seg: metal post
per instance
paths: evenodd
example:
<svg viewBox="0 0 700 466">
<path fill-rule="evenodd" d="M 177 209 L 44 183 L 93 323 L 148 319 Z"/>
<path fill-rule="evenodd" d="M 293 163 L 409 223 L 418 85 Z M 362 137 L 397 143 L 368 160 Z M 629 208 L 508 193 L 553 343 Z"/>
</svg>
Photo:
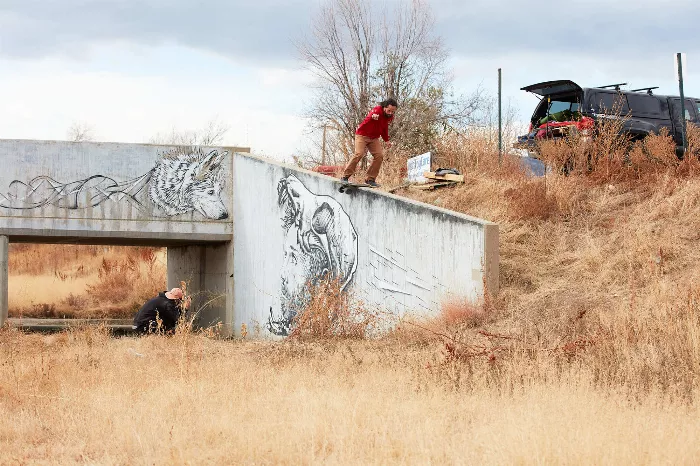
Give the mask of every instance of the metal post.
<svg viewBox="0 0 700 466">
<path fill-rule="evenodd" d="M 326 163 L 326 135 L 327 125 L 324 125 L 323 128 L 322 150 L 322 160 L 321 165 L 325 165 Z"/>
<path fill-rule="evenodd" d="M 502 100 L 502 72 L 500 67 L 498 70 L 498 139 L 499 161 L 499 166 L 502 161 Z"/>
<path fill-rule="evenodd" d="M 683 79 L 682 58 L 682 54 L 677 52 L 678 79 L 679 83 L 679 88 L 681 103 L 680 102 L 681 111 L 680 109 L 682 143 L 683 149 L 684 156 L 687 148 L 686 125 L 685 111 L 686 112 L 685 106 L 684 93 Z"/>
</svg>

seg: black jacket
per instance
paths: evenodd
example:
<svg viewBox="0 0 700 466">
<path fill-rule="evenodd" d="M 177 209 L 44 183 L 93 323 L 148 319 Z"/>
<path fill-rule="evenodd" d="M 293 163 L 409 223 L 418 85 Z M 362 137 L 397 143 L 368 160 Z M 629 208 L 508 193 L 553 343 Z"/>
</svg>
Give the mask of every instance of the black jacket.
<svg viewBox="0 0 700 466">
<path fill-rule="evenodd" d="M 156 329 L 156 321 L 157 315 L 162 321 L 162 328 L 167 331 L 175 328 L 178 319 L 180 315 L 179 300 L 168 299 L 165 295 L 165 292 L 160 292 L 158 296 L 151 299 L 143 305 L 134 318 L 134 325 L 139 329 L 148 329 L 150 324 L 152 329 Z"/>
</svg>

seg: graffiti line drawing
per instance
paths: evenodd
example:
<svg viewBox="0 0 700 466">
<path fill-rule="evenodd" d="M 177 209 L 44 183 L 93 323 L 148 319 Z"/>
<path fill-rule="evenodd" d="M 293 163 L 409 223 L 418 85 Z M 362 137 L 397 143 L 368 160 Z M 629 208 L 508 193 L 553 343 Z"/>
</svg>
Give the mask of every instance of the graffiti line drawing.
<svg viewBox="0 0 700 466">
<path fill-rule="evenodd" d="M 368 244 L 369 260 L 369 273 L 366 279 L 366 285 L 372 287 L 378 291 L 379 295 L 372 304 L 379 306 L 386 306 L 392 302 L 396 312 L 404 312 L 410 308 L 420 308 L 426 311 L 435 312 L 441 306 L 434 298 L 435 294 L 446 293 L 446 287 L 440 283 L 439 279 L 433 275 L 425 275 L 417 271 L 409 265 L 405 256 L 401 252 Z"/>
<path fill-rule="evenodd" d="M 213 150 L 205 154 L 200 148 L 185 152 L 174 150 L 163 154 L 153 169 L 141 176 L 121 183 L 108 176 L 96 175 L 75 182 L 62 183 L 48 176 L 38 176 L 26 183 L 20 180 L 11 181 L 7 195 L 0 194 L 0 207 L 12 209 L 34 209 L 49 205 L 72 210 L 94 207 L 109 199 L 118 202 L 127 201 L 141 211 L 148 212 L 155 216 L 172 216 L 195 211 L 209 219 L 227 219 L 228 212 L 221 198 L 221 192 L 225 184 L 222 162 L 228 153 L 224 151 Z"/>
<path fill-rule="evenodd" d="M 309 285 L 316 285 L 323 277 L 338 280 L 341 291 L 345 291 L 352 281 L 357 267 L 358 245 L 358 236 L 350 218 L 339 203 L 331 197 L 312 193 L 293 175 L 289 175 L 278 182 L 278 205 L 282 210 L 281 219 L 285 234 L 284 247 L 284 259 L 280 294 L 281 308 L 278 315 L 274 315 L 271 308 L 266 328 L 273 334 L 284 336 L 288 335 L 296 315 L 308 302 L 310 298 L 308 293 Z"/>
</svg>

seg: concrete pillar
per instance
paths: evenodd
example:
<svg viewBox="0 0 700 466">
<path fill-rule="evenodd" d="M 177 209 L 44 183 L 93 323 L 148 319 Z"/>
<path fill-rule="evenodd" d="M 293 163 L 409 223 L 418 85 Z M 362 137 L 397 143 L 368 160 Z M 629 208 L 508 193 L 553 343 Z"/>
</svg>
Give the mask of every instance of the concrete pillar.
<svg viewBox="0 0 700 466">
<path fill-rule="evenodd" d="M 0 236 L 0 326 L 4 325 L 8 317 L 8 260 L 9 238 L 6 236 Z"/>
<path fill-rule="evenodd" d="M 180 286 L 180 281 L 186 281 L 188 292 L 193 298 L 192 309 L 198 313 L 194 324 L 200 327 L 206 327 L 220 323 L 224 326 L 223 330 L 226 335 L 234 334 L 233 303 L 233 242 L 207 246 L 202 245 L 175 247 L 167 247 L 167 284 L 168 288 Z"/>
<path fill-rule="evenodd" d="M 225 335 L 231 335 L 236 332 L 233 310 L 233 242 L 223 244 L 204 247 L 205 265 L 202 276 L 202 294 L 205 301 L 202 305 L 200 316 L 200 322 L 202 326 L 206 326 L 221 322 L 224 326 Z"/>
</svg>

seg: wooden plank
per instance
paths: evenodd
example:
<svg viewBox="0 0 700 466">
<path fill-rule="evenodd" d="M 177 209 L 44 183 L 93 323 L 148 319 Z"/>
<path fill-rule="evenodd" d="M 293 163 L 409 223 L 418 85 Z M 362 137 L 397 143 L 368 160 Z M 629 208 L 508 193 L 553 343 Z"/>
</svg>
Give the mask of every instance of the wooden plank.
<svg viewBox="0 0 700 466">
<path fill-rule="evenodd" d="M 441 182 L 433 183 L 418 185 L 412 185 L 411 187 L 412 189 L 425 190 L 432 190 L 438 187 L 453 185 L 458 183 L 455 181 L 444 181 L 446 182 Z"/>
<path fill-rule="evenodd" d="M 393 193 L 398 190 L 401 189 L 409 187 L 411 184 L 412 183 L 408 182 L 395 187 L 389 189 L 388 191 L 389 193 Z"/>
<path fill-rule="evenodd" d="M 439 176 L 434 173 L 436 172 L 424 172 L 423 176 L 428 179 L 443 180 L 457 182 L 464 182 L 464 175 L 447 174 Z"/>
</svg>

